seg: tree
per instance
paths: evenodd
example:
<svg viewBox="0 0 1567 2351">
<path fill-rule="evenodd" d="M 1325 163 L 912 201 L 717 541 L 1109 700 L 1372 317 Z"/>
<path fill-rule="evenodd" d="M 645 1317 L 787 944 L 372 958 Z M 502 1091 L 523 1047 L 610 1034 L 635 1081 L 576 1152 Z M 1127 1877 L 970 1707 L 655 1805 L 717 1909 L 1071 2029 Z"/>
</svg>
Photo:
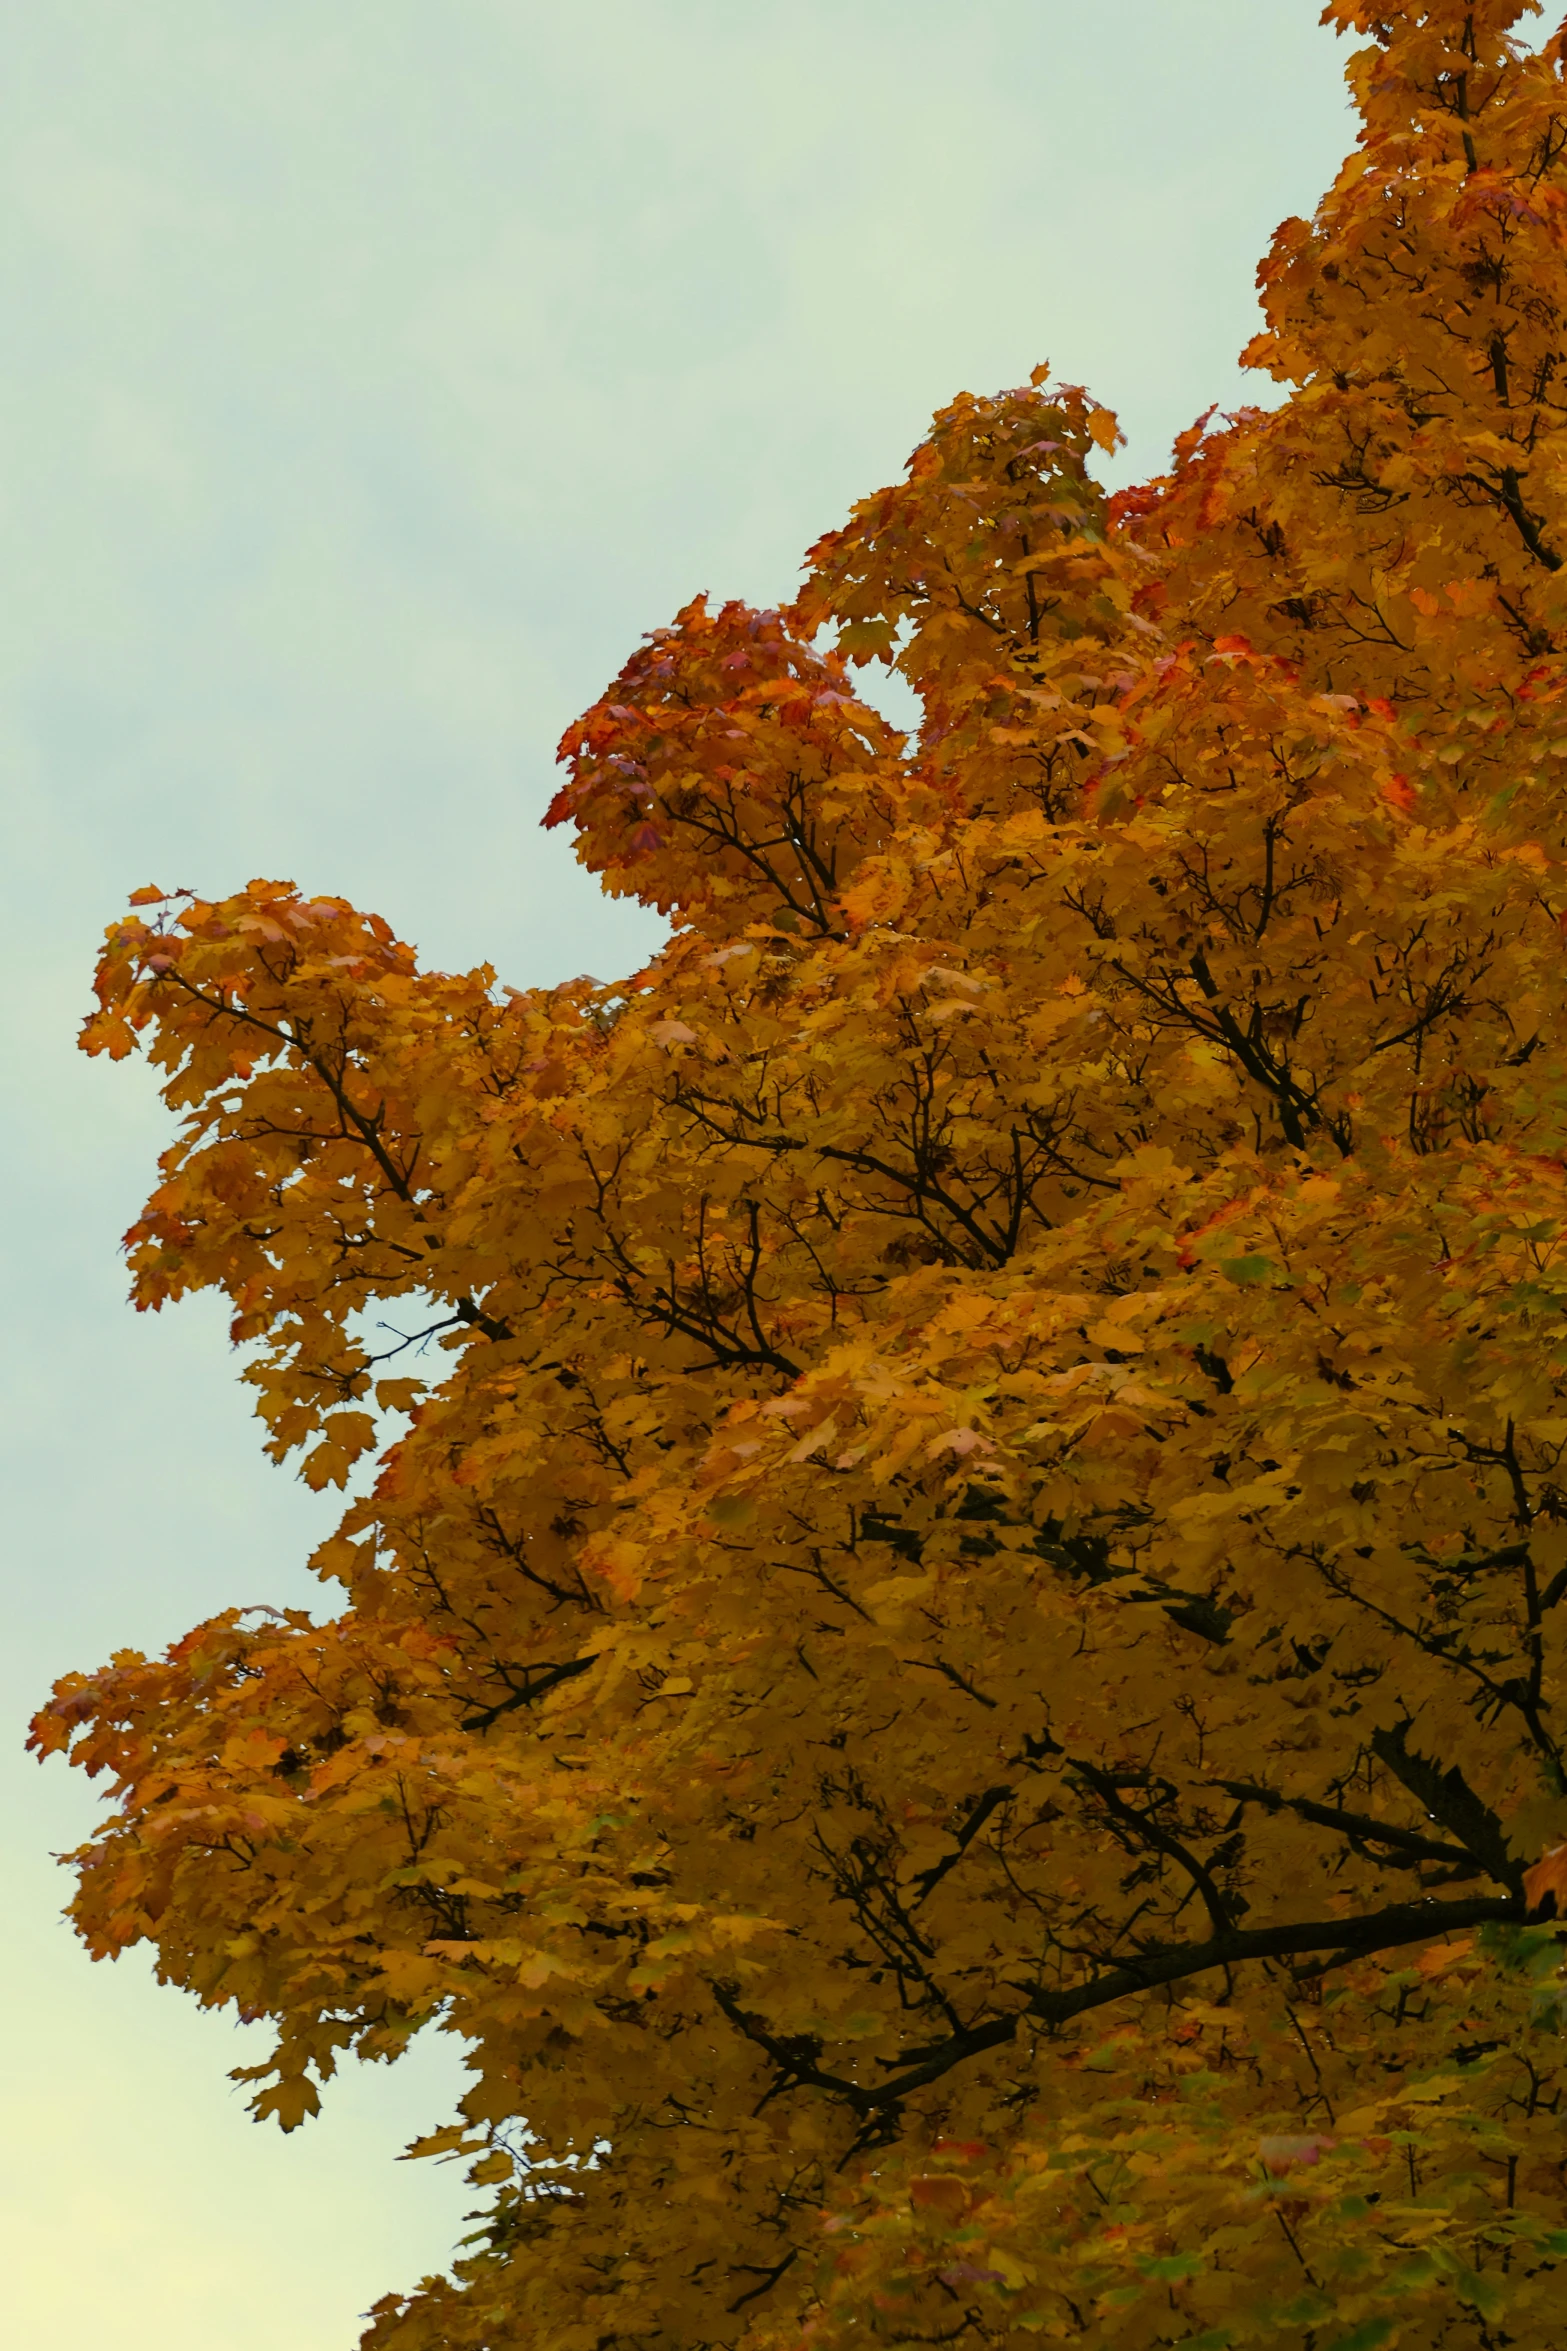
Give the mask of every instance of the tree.
<svg viewBox="0 0 1567 2351">
<path fill-rule="evenodd" d="M 107 938 L 88 1050 L 151 1053 L 181 1128 L 128 1245 L 139 1306 L 223 1290 L 273 1453 L 325 1488 L 380 1454 L 315 1563 L 340 1613 L 225 1611 L 153 1662 L 131 1652 L 57 1687 L 34 1741 L 115 1778 L 118 1809 L 77 1856 L 76 1923 L 96 1955 L 150 1941 L 163 1977 L 277 2027 L 254 2107 L 293 2128 L 343 2053 L 392 2059 L 425 2027 L 459 2035 L 474 2075 L 458 2121 L 421 2142 L 494 2193 L 455 2275 L 377 2306 L 373 2351 L 971 2344 L 1548 2346 L 1558 2338 L 1566 2065 L 1556 1896 L 1567 1884 L 1563 1621 L 1567 1587 L 1567 699 L 1567 36 L 1523 50 L 1519 0 L 1334 0 L 1364 130 L 1317 218 L 1277 232 L 1250 360 L 1285 396 L 1182 437 L 1168 476 L 1108 499 L 1090 471 L 1114 418 L 1049 380 L 942 410 L 907 473 L 816 546 L 787 612 L 691 603 L 566 736 L 555 804 L 589 870 L 668 914 L 669 945 L 631 980 L 519 993 L 478 972 L 425 974 L 379 919 L 269 881 L 220 901 L 144 891 Z M 879 660 L 918 690 L 924 721 L 907 743 L 853 690 L 852 668 Z"/>
</svg>

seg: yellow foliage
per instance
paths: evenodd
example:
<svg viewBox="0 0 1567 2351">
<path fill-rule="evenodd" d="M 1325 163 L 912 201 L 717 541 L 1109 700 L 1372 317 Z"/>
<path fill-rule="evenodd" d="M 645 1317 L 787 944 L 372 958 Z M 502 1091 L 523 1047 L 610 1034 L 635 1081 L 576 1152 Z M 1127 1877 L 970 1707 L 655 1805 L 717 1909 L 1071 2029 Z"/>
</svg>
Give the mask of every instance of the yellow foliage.
<svg viewBox="0 0 1567 2351">
<path fill-rule="evenodd" d="M 1288 397 L 1183 436 L 1166 478 L 1106 500 L 1088 467 L 1114 419 L 1049 380 L 943 409 L 907 472 L 819 544 L 789 612 L 689 604 L 565 738 L 558 800 L 587 867 L 671 917 L 668 947 L 627 981 L 524 992 L 419 968 L 381 920 L 272 881 L 217 900 L 139 892 L 106 941 L 88 1050 L 150 1053 L 179 1127 L 128 1249 L 140 1306 L 222 1290 L 271 1450 L 320 1486 L 376 1470 L 316 1559 L 338 1614 L 225 1612 L 173 1648 L 62 1682 L 34 1740 L 114 1779 L 115 1812 L 78 1856 L 77 1926 L 98 1955 L 149 1940 L 165 1978 L 278 2027 L 256 2108 L 293 2127 L 344 2050 L 392 2058 L 426 2026 L 459 2036 L 474 2072 L 460 2119 L 413 2150 L 467 2160 L 493 2199 L 454 2274 L 377 2306 L 371 2351 L 832 2351 L 922 2343 L 1547 2351 L 1560 2334 L 1564 1709 L 1567 1477 L 1567 118 L 1562 42 L 1516 47 L 1517 4 L 1335 0 L 1364 131 L 1317 217 L 1279 230 L 1251 355 Z M 855 694 L 853 664 L 895 662 L 924 709 L 907 742 Z"/>
</svg>

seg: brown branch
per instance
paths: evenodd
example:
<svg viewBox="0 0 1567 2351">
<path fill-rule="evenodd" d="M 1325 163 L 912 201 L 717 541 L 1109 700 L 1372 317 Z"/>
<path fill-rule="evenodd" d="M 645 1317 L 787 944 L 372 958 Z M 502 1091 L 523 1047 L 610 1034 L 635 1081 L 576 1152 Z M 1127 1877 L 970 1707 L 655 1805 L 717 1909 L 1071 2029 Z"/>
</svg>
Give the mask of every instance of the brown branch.
<svg viewBox="0 0 1567 2351">
<path fill-rule="evenodd" d="M 820 2066 L 820 2044 L 773 2034 L 761 2017 L 741 2009 L 732 1991 L 714 1984 L 713 1996 L 728 2020 L 771 2059 L 778 2073 L 768 2097 L 796 2088 L 817 2088 L 844 2101 L 871 2131 L 893 2117 L 910 2095 L 937 2082 L 968 2058 L 1011 2042 L 1022 2024 L 1033 2021 L 1049 2031 L 1119 2001 L 1214 1970 L 1256 1961 L 1303 1958 L 1309 1963 L 1292 1971 L 1300 1980 L 1317 1976 L 1350 1961 L 1487 1923 L 1523 1923 L 1528 1912 L 1521 1894 L 1441 1903 L 1430 1899 L 1385 1907 L 1358 1920 L 1330 1919 L 1216 1933 L 1205 1942 L 1151 1950 L 1063 1992 L 1031 1987 L 1022 2010 L 967 2027 L 925 2052 L 881 2085 L 865 2085 Z"/>
<path fill-rule="evenodd" d="M 466 1732 L 482 1733 L 507 1714 L 534 1703 L 553 1689 L 589 1670 L 599 1659 L 594 1655 L 559 1662 L 551 1666 L 529 1669 L 529 1677 L 521 1686 L 512 1686 L 508 1697 L 494 1705 L 460 1718 L 460 1728 Z M 509 1679 L 509 1668 L 496 1667 L 503 1679 Z"/>
</svg>

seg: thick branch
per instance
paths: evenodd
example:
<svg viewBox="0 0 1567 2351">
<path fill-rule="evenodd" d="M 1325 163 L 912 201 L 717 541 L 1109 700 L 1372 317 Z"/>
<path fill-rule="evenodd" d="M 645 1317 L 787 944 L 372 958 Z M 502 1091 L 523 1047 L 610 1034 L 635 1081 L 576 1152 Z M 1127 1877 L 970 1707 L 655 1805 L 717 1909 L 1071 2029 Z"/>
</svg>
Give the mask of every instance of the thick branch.
<svg viewBox="0 0 1567 2351">
<path fill-rule="evenodd" d="M 1205 1942 L 1150 1951 L 1062 1992 L 1033 1987 L 1021 2011 L 985 2020 L 919 2053 L 918 2058 L 880 2085 L 863 2084 L 819 2066 L 819 2043 L 788 2039 L 770 2031 L 764 2019 L 742 2009 L 731 1990 L 714 1985 L 714 1998 L 727 2019 L 771 2059 L 779 2075 L 769 2095 L 795 2088 L 816 2088 L 842 2100 L 869 2125 L 891 2118 L 911 2094 L 936 2082 L 968 2058 L 1013 2041 L 1022 2025 L 1033 2022 L 1049 2031 L 1123 1999 L 1206 1973 L 1255 1961 L 1303 1959 L 1309 1963 L 1292 1970 L 1298 1978 L 1311 1978 L 1348 1961 L 1488 1923 L 1523 1923 L 1527 1914 L 1522 1894 L 1442 1903 L 1431 1900 L 1389 1906 L 1358 1919 L 1328 1919 L 1217 1933 Z"/>
<path fill-rule="evenodd" d="M 598 1661 L 595 1655 L 558 1662 L 553 1665 L 531 1670 L 528 1679 L 513 1688 L 505 1699 L 490 1707 L 461 1718 L 459 1727 L 466 1732 L 484 1732 L 503 1716 L 537 1701 L 551 1690 L 589 1670 Z"/>
<path fill-rule="evenodd" d="M 1302 1798 L 1290 1798 L 1255 1783 L 1219 1779 L 1211 1783 L 1242 1802 L 1257 1803 L 1269 1811 L 1287 1810 L 1310 1822 L 1337 1831 L 1354 1844 L 1373 1843 L 1384 1845 L 1411 1864 L 1421 1860 L 1476 1873 L 1487 1864 L 1461 1844 L 1446 1844 L 1374 1818 Z"/>
<path fill-rule="evenodd" d="M 1426 1811 L 1462 1843 L 1494 1879 L 1522 1896 L 1522 1863 L 1510 1855 L 1501 1823 L 1471 1790 L 1456 1766 L 1443 1773 L 1436 1764 L 1408 1750 L 1406 1726 L 1374 1731 L 1370 1743 L 1375 1755 L 1421 1804 Z"/>
</svg>

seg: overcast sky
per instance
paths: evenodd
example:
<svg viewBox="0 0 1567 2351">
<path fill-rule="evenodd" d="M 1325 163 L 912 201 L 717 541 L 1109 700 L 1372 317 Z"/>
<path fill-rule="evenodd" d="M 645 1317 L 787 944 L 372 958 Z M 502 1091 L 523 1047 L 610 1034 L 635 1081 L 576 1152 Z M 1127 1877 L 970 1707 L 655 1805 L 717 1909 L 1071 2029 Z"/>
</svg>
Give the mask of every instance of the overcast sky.
<svg viewBox="0 0 1567 2351">
<path fill-rule="evenodd" d="M 0 109 L 0 289 L 9 353 L 0 384 L 0 797 L 13 941 L 3 1083 L 6 1607 L 0 1646 L 7 1932 L 0 1941 L 0 2271 L 11 2339 L 115 2351 L 351 2351 L 366 2303 L 445 2261 L 469 2196 L 453 2173 L 394 2162 L 406 2137 L 441 2120 L 455 2070 L 440 2051 L 341 2083 L 321 2121 L 287 2139 L 249 2124 L 225 2069 L 252 2054 L 237 2029 L 156 1988 L 141 1958 L 93 1969 L 55 1918 L 67 1884 L 47 1859 L 92 1819 L 91 1790 L 17 1756 L 24 1719 L 58 1671 L 164 1642 L 228 1603 L 320 1601 L 300 1565 L 330 1510 L 262 1461 L 212 1301 L 141 1319 L 126 1308 L 117 1237 L 141 1204 L 165 1128 L 144 1074 L 73 1053 L 97 936 L 140 883 L 224 890 L 276 875 L 379 909 L 437 965 L 493 960 L 513 984 L 631 968 L 656 935 L 638 912 L 602 904 L 558 837 L 538 834 L 557 736 L 651 628 L 699 589 L 773 603 L 792 593 L 803 547 L 900 468 L 936 403 L 1022 381 L 1040 358 L 1118 408 L 1131 440 L 1122 479 L 1154 469 L 1199 408 L 1253 396 L 1233 363 L 1254 322 L 1253 268 L 1279 218 L 1312 207 L 1350 137 L 1335 48 L 1310 0 L 805 0 L 787 8 L 682 0 L 35 0 L 9 14 Z"/>
</svg>

